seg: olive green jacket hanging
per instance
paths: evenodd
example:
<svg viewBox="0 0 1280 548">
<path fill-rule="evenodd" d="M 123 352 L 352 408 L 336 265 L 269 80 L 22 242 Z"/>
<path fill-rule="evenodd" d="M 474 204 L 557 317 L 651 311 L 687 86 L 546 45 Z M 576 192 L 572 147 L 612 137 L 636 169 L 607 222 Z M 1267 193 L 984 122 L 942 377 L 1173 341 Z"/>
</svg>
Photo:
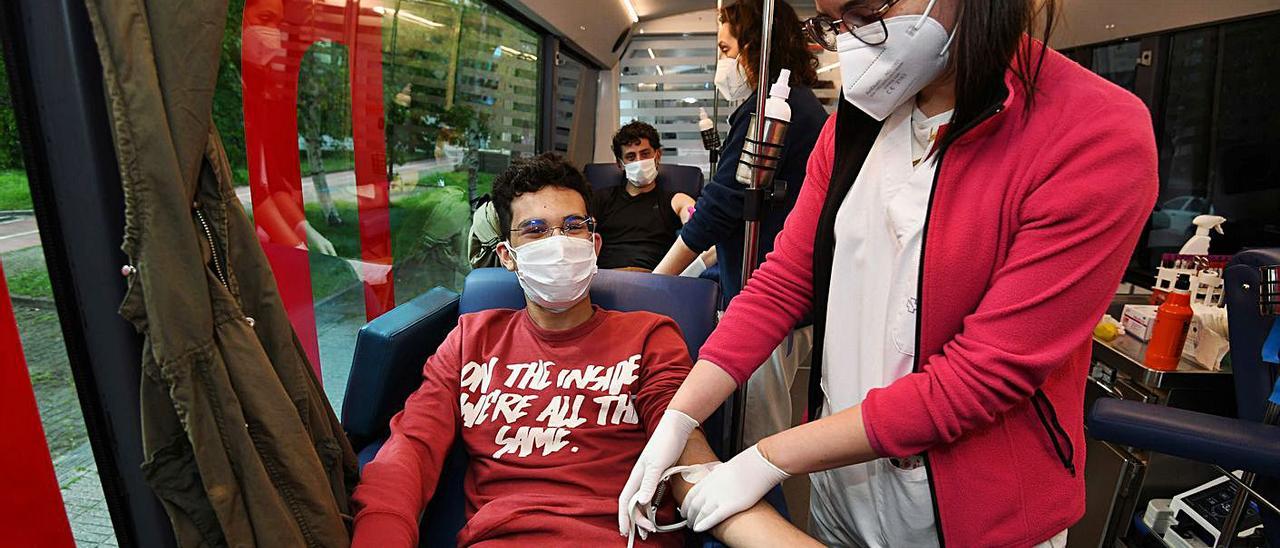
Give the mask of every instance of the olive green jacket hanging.
<svg viewBox="0 0 1280 548">
<path fill-rule="evenodd" d="M 267 262 L 251 225 L 230 184 L 230 171 L 210 116 L 228 0 L 86 0 L 103 68 L 115 145 L 126 199 L 126 231 L 123 247 L 133 267 L 121 312 L 145 337 L 141 390 L 145 477 L 165 506 L 181 546 L 348 546 L 348 497 L 357 480 L 354 454 L 289 324 Z"/>
</svg>

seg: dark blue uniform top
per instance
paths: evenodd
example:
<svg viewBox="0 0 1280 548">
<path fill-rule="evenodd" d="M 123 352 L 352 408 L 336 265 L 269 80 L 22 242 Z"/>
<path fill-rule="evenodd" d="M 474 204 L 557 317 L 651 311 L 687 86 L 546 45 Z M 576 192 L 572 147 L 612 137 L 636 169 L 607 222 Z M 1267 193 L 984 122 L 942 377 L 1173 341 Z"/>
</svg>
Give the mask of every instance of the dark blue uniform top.
<svg viewBox="0 0 1280 548">
<path fill-rule="evenodd" d="M 681 238 L 691 249 L 700 253 L 713 246 L 717 247 L 718 261 L 721 266 L 721 283 L 726 299 L 731 299 L 741 291 L 741 274 L 744 242 L 743 199 L 745 187 L 734 178 L 739 159 L 757 100 L 755 93 L 730 115 L 730 126 L 715 173 L 706 185 L 696 203 L 696 211 L 692 219 L 681 229 Z M 804 180 L 807 162 L 828 115 L 810 88 L 798 86 L 792 88 L 788 101 L 792 111 L 792 119 L 785 138 L 783 155 L 774 181 L 787 181 L 787 193 L 784 200 L 767 205 L 760 226 L 758 261 L 762 263 L 765 255 L 773 249 L 774 240 L 795 203 Z"/>
</svg>

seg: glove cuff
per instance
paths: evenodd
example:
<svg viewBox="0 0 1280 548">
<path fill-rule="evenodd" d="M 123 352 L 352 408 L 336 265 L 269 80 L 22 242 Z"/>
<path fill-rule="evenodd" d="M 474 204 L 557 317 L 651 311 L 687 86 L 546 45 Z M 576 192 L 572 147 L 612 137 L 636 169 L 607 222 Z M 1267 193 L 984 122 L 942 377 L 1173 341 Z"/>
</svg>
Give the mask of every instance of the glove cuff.
<svg viewBox="0 0 1280 548">
<path fill-rule="evenodd" d="M 678 410 L 672 409 L 667 409 L 663 414 L 659 424 L 659 429 L 665 425 L 682 434 L 682 437 L 687 437 L 693 430 L 699 426 L 699 422 L 688 415 Z"/>
<path fill-rule="evenodd" d="M 752 446 L 746 450 L 739 457 L 746 456 L 750 462 L 754 463 L 753 469 L 766 477 L 772 478 L 775 484 L 780 483 L 792 476 L 768 460 L 759 450 L 758 444 Z"/>
</svg>

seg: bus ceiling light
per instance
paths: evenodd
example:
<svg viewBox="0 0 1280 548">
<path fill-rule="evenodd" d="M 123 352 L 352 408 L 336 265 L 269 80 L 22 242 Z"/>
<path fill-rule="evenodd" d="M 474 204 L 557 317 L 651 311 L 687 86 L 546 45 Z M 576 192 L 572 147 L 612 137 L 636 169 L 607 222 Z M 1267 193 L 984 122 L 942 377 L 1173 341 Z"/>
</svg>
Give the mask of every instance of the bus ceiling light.
<svg viewBox="0 0 1280 548">
<path fill-rule="evenodd" d="M 632 23 L 639 23 L 639 17 L 635 8 L 631 0 L 622 0 L 624 6 L 627 11 Z"/>
</svg>

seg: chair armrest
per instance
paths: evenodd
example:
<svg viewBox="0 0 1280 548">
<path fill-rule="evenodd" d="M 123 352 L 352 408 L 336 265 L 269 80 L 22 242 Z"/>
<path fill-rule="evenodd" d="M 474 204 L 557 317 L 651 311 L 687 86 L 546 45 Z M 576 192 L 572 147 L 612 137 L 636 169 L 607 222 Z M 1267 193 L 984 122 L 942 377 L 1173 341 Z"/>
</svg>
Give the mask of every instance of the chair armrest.
<svg viewBox="0 0 1280 548">
<path fill-rule="evenodd" d="M 1095 439 L 1144 449 L 1219 466 L 1228 470 L 1245 470 L 1273 477 L 1280 468 L 1280 427 L 1150 404 L 1112 399 L 1102 399 L 1095 404 L 1088 416 L 1089 435 Z"/>
<path fill-rule="evenodd" d="M 457 322 L 458 294 L 443 288 L 435 288 L 391 310 L 363 326 L 358 333 L 341 414 L 343 426 L 357 452 L 371 442 L 385 438 L 389 431 L 389 420 L 401 410 L 407 397 L 420 386 L 422 368 L 425 361 L 437 348 Z"/>
</svg>

